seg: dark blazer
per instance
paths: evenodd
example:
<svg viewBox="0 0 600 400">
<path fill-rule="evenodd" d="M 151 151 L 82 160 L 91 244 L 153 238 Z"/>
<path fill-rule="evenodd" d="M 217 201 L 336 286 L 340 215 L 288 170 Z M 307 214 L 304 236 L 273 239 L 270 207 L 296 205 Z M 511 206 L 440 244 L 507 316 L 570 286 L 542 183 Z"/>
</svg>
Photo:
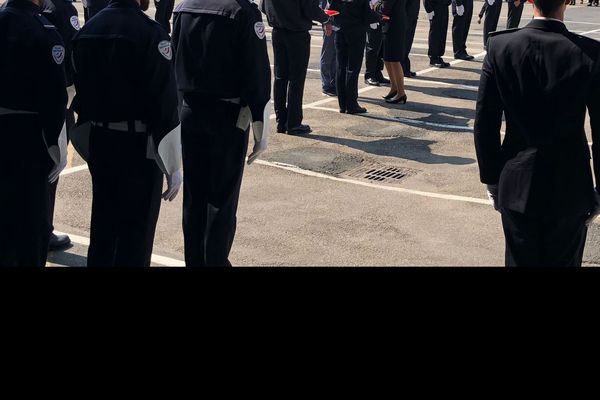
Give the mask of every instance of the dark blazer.
<svg viewBox="0 0 600 400">
<path fill-rule="evenodd" d="M 369 0 L 330 0 L 330 9 L 341 12 L 340 14 L 332 19 L 335 26 L 347 31 L 354 30 L 366 30 L 369 25 L 381 21 L 381 15 L 370 8 Z"/>
<path fill-rule="evenodd" d="M 600 178 L 600 42 L 569 32 L 561 22 L 554 20 L 534 20 L 524 28 L 498 32 L 491 35 L 483 66 L 477 103 L 474 135 L 481 181 L 486 184 L 499 184 L 499 207 L 531 215 L 580 215 L 588 213 L 593 208 L 593 183 L 589 149 L 584 128 L 587 107 L 591 117 L 595 177 Z M 506 119 L 506 135 L 502 144 L 500 132 L 503 111 Z"/>
</svg>

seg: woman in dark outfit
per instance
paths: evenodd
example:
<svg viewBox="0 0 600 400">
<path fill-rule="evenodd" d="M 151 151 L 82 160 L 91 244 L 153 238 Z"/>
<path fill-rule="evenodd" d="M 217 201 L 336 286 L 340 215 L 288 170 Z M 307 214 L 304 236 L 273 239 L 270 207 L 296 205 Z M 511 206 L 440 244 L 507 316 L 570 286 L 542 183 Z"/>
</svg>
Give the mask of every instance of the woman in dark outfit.
<svg viewBox="0 0 600 400">
<path fill-rule="evenodd" d="M 391 81 L 391 86 L 390 93 L 384 97 L 387 103 L 396 104 L 400 103 L 405 105 L 407 98 L 404 87 L 404 72 L 401 64 L 405 53 L 404 48 L 406 41 L 406 0 L 383 0 L 382 4 L 379 8 L 384 15 L 390 18 L 383 28 L 384 36 L 384 60 L 387 71 Z"/>
<path fill-rule="evenodd" d="M 380 22 L 382 16 L 370 8 L 369 0 L 331 0 L 329 9 L 337 11 L 341 14 L 334 17 L 333 23 L 336 28 L 335 38 L 337 65 L 336 83 L 339 105 L 341 113 L 356 114 L 364 113 L 368 111 L 358 104 L 358 82 L 365 50 L 367 30 L 370 24 Z"/>
</svg>

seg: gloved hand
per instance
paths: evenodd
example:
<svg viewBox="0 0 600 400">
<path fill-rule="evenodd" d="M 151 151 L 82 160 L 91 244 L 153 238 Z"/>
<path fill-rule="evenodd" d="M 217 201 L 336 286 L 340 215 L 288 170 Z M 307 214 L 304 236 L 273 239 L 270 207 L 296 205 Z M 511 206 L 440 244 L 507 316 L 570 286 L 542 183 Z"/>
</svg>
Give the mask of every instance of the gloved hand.
<svg viewBox="0 0 600 400">
<path fill-rule="evenodd" d="M 254 138 L 254 147 L 252 152 L 248 158 L 247 164 L 250 165 L 267 149 L 269 136 L 270 132 L 270 121 L 271 103 L 269 102 L 265 107 L 263 114 L 263 121 L 259 121 L 253 122 L 252 127 Z"/>
<path fill-rule="evenodd" d="M 376 30 L 378 28 L 379 24 L 377 23 L 372 23 L 374 24 L 370 24 L 370 28 L 374 30 Z"/>
<path fill-rule="evenodd" d="M 456 7 L 456 11 L 458 16 L 463 16 L 465 11 L 465 9 L 464 5 L 460 5 Z"/>
<path fill-rule="evenodd" d="M 435 15 L 435 11 L 430 11 L 432 12 L 428 12 L 427 15 L 429 20 L 432 21 Z"/>
<path fill-rule="evenodd" d="M 67 164 L 67 140 L 66 125 L 64 124 L 62 129 L 57 142 L 57 145 L 51 146 L 48 150 L 50 156 L 55 164 L 50 173 L 48 179 L 50 183 L 54 183 L 59 178 L 60 174 Z"/>
<path fill-rule="evenodd" d="M 487 0 L 487 1 L 490 6 L 494 6 L 493 5 L 495 2 L 495 0 Z"/>
<path fill-rule="evenodd" d="M 487 194 L 490 201 L 496 211 L 500 211 L 498 204 L 498 185 L 487 185 Z"/>
<path fill-rule="evenodd" d="M 168 201 L 173 201 L 176 197 L 180 189 L 183 182 L 183 177 L 182 170 L 179 170 L 174 173 L 170 175 L 166 175 L 167 183 L 167 189 L 162 195 L 163 200 Z"/>
<path fill-rule="evenodd" d="M 585 222 L 586 226 L 589 226 L 600 213 L 600 196 L 595 190 L 594 192 L 594 198 L 595 204 L 593 209 L 590 213 L 588 217 Z"/>
</svg>

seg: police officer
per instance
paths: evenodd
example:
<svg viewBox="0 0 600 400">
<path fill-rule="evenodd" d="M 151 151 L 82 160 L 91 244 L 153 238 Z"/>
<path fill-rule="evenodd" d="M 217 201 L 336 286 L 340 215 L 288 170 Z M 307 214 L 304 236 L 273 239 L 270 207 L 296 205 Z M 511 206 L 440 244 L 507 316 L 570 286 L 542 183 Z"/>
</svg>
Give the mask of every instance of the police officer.
<svg viewBox="0 0 600 400">
<path fill-rule="evenodd" d="M 69 99 L 72 99 L 74 94 L 73 84 L 71 56 L 72 52 L 72 46 L 71 41 L 80 28 L 77 9 L 74 6 L 72 0 L 45 0 L 43 6 L 43 10 L 42 14 L 55 25 L 65 44 L 65 67 L 67 90 L 69 95 Z M 53 232 L 53 226 L 52 226 L 48 249 L 52 251 L 61 249 L 70 245 L 71 241 L 68 235 L 58 235 Z M 53 221 L 54 210 L 58 180 L 50 186 L 49 215 L 50 222 Z M 74 122 L 73 111 L 67 110 L 66 120 L 67 128 L 67 134 L 69 128 Z"/>
<path fill-rule="evenodd" d="M 468 54 L 466 50 L 466 43 L 468 36 L 473 13 L 473 0 L 452 0 L 452 11 L 453 15 L 452 34 L 454 57 L 456 59 L 470 61 L 474 59 L 474 57 Z"/>
<path fill-rule="evenodd" d="M 312 21 L 318 21 L 325 26 L 326 34 L 331 34 L 329 18 L 319 6 L 318 0 L 262 0 L 261 10 L 266 14 L 269 25 L 273 27 L 272 40 L 274 55 L 274 70 L 275 74 L 274 91 L 274 101 L 277 124 L 277 132 L 293 135 L 309 134 L 312 129 L 307 125 L 302 125 L 303 115 L 302 108 L 304 87 L 310 54 L 310 48 Z"/>
<path fill-rule="evenodd" d="M 384 67 L 383 54 L 383 39 L 382 24 L 372 24 L 367 31 L 365 58 L 365 83 L 372 86 L 380 86 L 383 84 L 388 84 L 391 82 L 384 77 L 382 72 Z M 370 0 L 371 6 L 379 0 Z"/>
<path fill-rule="evenodd" d="M 506 27 L 508 29 L 518 28 L 520 23 L 524 7 L 524 5 L 528 0 L 507 0 L 508 6 L 507 24 Z"/>
<path fill-rule="evenodd" d="M 171 31 L 171 19 L 173 12 L 175 0 L 153 0 L 156 8 L 155 19 L 170 35 Z"/>
<path fill-rule="evenodd" d="M 72 142 L 88 162 L 92 179 L 93 197 L 90 244 L 88 254 L 88 266 L 149 266 L 163 185 L 163 173 L 167 178 L 168 189 L 162 194 L 162 199 L 171 201 L 175 198 L 182 182 L 180 129 L 177 108 L 177 95 L 172 59 L 173 54 L 169 37 L 161 26 L 143 13 L 148 7 L 148 0 L 112 0 L 110 4 L 85 25 L 73 40 L 74 78 L 77 94 L 73 105 L 79 116 L 78 127 L 71 134 Z"/>
<path fill-rule="evenodd" d="M 186 265 L 191 267 L 214 266 L 231 266 L 228 258 L 236 230 L 236 214 L 247 149 L 250 125 L 254 135 L 254 148 L 248 159 L 249 165 L 266 149 L 269 132 L 270 86 L 271 72 L 262 17 L 256 5 L 248 0 L 184 0 L 175 10 L 173 39 L 177 80 L 183 106 L 181 113 L 182 127 L 183 159 L 185 172 L 183 225 Z"/>
<path fill-rule="evenodd" d="M 335 49 L 334 36 L 332 35 L 328 35 L 323 31 L 323 43 L 320 58 L 320 65 L 322 88 L 323 94 L 330 96 L 337 96 L 336 82 L 336 73 L 337 69 Z M 329 0 L 320 0 L 320 7 L 325 11 L 329 5 Z"/>
<path fill-rule="evenodd" d="M 487 3 L 487 7 L 485 11 L 485 17 L 483 33 L 484 49 L 488 50 L 487 49 L 487 44 L 488 38 L 490 33 L 496 31 L 497 29 L 502 7 L 502 0 L 485 0 Z"/>
<path fill-rule="evenodd" d="M 414 41 L 420 8 L 420 0 L 406 0 L 406 22 L 405 43 L 403 47 L 404 53 L 403 61 L 401 62 L 403 70 L 404 76 L 410 78 L 416 77 L 418 75 L 411 70 L 411 62 L 409 57 L 412 47 Z"/>
<path fill-rule="evenodd" d="M 51 224 L 48 218 L 49 182 L 55 182 L 66 163 L 66 132 L 64 125 L 67 98 L 64 69 L 65 51 L 64 45 L 54 25 L 41 15 L 41 0 L 10 0 L 0 11 L 0 75 L 4 78 L 0 92 L 0 139 L 4 150 L 0 162 L 0 179 L 4 192 L 0 199 L 0 266 L 45 266 Z"/>
<path fill-rule="evenodd" d="M 448 6 L 451 4 L 451 0 L 424 0 L 424 7 L 427 13 L 428 18 L 430 22 L 429 39 L 428 37 L 429 47 L 428 54 L 430 58 L 430 65 L 440 68 L 446 68 L 451 65 L 442 59 L 445 52 L 449 17 Z"/>
</svg>

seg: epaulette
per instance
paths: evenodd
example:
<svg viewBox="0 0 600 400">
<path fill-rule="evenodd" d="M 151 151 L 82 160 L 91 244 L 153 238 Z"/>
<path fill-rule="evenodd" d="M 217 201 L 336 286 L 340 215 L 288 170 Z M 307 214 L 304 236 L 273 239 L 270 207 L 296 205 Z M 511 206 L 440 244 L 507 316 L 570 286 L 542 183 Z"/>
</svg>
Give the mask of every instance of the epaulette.
<svg viewBox="0 0 600 400">
<path fill-rule="evenodd" d="M 36 14 L 35 16 L 38 21 L 42 24 L 45 29 L 53 30 L 57 30 L 56 26 L 53 24 L 45 17 L 41 14 Z"/>
<path fill-rule="evenodd" d="M 521 28 L 512 28 L 510 29 L 502 30 L 491 32 L 489 33 L 489 37 L 492 37 L 497 36 L 503 34 L 515 32 L 521 30 Z"/>
</svg>

